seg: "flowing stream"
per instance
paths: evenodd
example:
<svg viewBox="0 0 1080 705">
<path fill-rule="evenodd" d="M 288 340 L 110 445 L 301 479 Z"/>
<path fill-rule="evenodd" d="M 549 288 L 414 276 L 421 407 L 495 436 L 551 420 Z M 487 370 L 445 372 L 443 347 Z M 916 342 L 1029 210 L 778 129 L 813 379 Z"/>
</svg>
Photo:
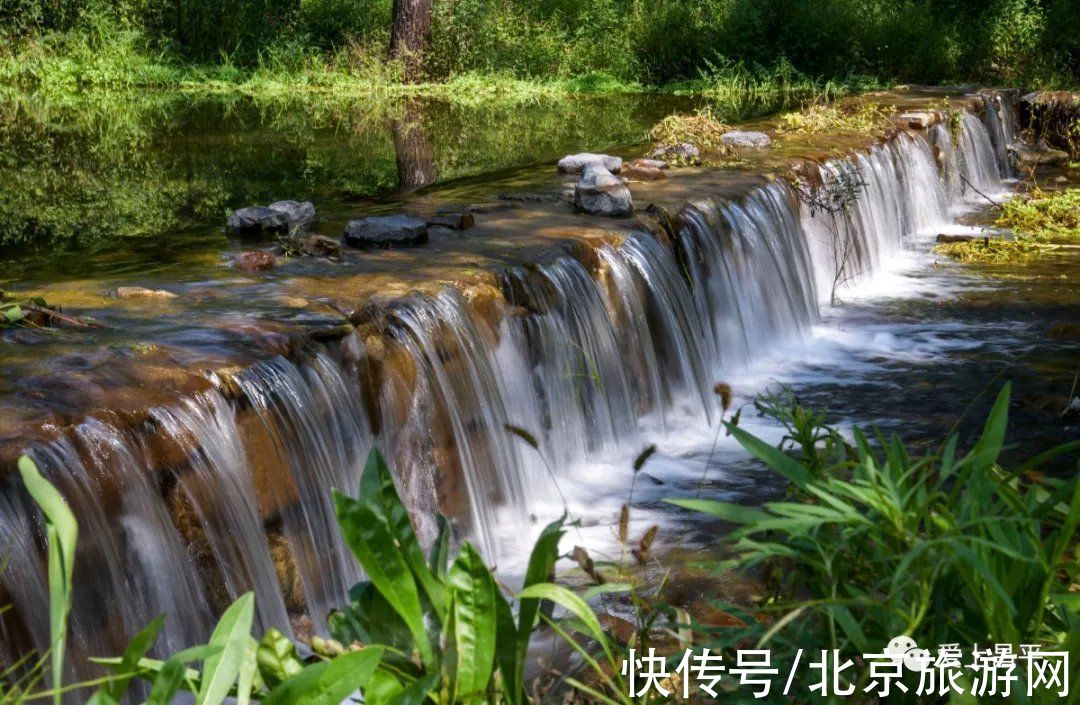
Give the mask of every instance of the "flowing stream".
<svg viewBox="0 0 1080 705">
<path fill-rule="evenodd" d="M 857 295 L 907 252 L 927 251 L 935 235 L 985 195 L 1000 194 L 1009 168 L 1004 153 L 1016 121 L 1010 104 L 995 96 L 984 120 L 966 112 L 956 133 L 939 124 L 926 135 L 905 133 L 849 157 L 821 164 L 816 178 L 828 183 L 845 174 L 862 185 L 852 208 L 836 213 L 812 212 L 784 181 L 771 181 L 738 200 L 699 198 L 683 208 L 672 244 L 643 232 L 631 232 L 619 243 L 599 246 L 591 267 L 577 255 L 505 270 L 497 278 L 506 310 L 488 318 L 457 289 L 413 297 L 386 313 L 388 333 L 407 353 L 413 380 L 389 379 L 376 387 L 360 384 L 366 348 L 357 334 L 295 362 L 281 357 L 251 366 L 214 390 L 154 409 L 136 433 L 100 415 L 29 451 L 71 504 L 82 526 L 70 650 L 77 655 L 118 653 L 136 629 L 162 611 L 171 614 L 158 650 L 172 651 L 207 637 L 219 606 L 249 590 L 256 590 L 258 626 L 291 632 L 307 613 L 316 631 L 361 575 L 337 532 L 330 500 L 331 487 L 354 493 L 367 451 L 377 445 L 390 457 L 422 535 L 432 536 L 435 512 L 444 510 L 493 563 L 512 572 L 544 520 L 563 511 L 563 489 L 573 487 L 575 512 L 588 505 L 589 488 L 622 487 L 632 476 L 615 470 L 650 442 L 682 436 L 698 455 L 716 446 L 720 403 L 714 384 L 750 374 L 779 351 L 792 350 L 832 321 L 831 299 Z M 3 580 L 22 627 L 2 639 L 10 653 L 49 647 L 42 520 L 13 482 L 0 491 L 0 542 L 12 559 Z M 165 444 L 173 460 L 170 473 L 158 473 L 149 461 L 148 444 Z M 536 437 L 536 451 L 506 430 L 508 423 Z M 72 658 L 72 676 L 84 673 Z"/>
</svg>

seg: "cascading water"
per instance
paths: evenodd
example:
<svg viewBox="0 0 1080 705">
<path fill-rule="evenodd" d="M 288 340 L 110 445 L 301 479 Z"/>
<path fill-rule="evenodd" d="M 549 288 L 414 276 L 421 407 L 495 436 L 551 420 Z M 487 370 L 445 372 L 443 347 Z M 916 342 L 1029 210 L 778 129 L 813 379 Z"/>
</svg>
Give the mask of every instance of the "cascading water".
<svg viewBox="0 0 1080 705">
<path fill-rule="evenodd" d="M 993 93 L 982 96 L 984 107 L 984 122 L 994 150 L 1001 178 L 1012 176 L 1012 168 L 1008 153 L 1008 147 L 1016 141 L 1017 114 L 1012 101 L 1006 99 L 1000 94 Z"/>
<path fill-rule="evenodd" d="M 526 518 L 557 491 L 557 478 L 586 472 L 589 463 L 646 440 L 651 430 L 668 428 L 672 417 L 713 423 L 718 411 L 712 384 L 736 372 L 765 347 L 807 334 L 834 293 L 886 265 L 896 251 L 948 222 L 948 211 L 970 197 L 968 184 L 988 193 L 1000 190 L 1000 167 L 986 125 L 965 113 L 957 143 L 943 125 L 930 132 L 943 166 L 940 171 L 927 137 L 905 134 L 851 157 L 822 164 L 815 183 L 857 183 L 858 196 L 849 207 L 832 213 L 813 207 L 784 181 L 773 181 L 734 201 L 699 199 L 680 210 L 669 242 L 643 232 L 628 232 L 619 244 L 600 244 L 590 257 L 564 257 L 544 265 L 501 272 L 496 315 L 488 316 L 452 287 L 437 296 L 417 296 L 387 312 L 386 332 L 406 358 L 373 388 L 362 381 L 366 344 L 356 335 L 299 365 L 279 358 L 255 365 L 216 390 L 152 412 L 150 425 L 178 451 L 163 471 L 139 439 L 108 424 L 89 420 L 68 437 L 31 451 L 49 477 L 55 479 L 84 525 L 71 651 L 79 656 L 118 652 L 126 638 L 160 609 L 179 615 L 164 644 L 170 650 L 205 638 L 212 622 L 209 612 L 249 589 L 257 591 L 258 625 L 287 631 L 302 609 L 316 626 L 361 575 L 338 537 L 329 499 L 331 487 L 355 493 L 363 460 L 372 444 L 382 447 L 398 469 L 400 485 L 423 534 L 431 535 L 431 517 L 439 509 L 455 517 L 492 560 L 519 550 Z M 12 479 L 0 494 L 0 543 L 13 557 L 3 581 L 22 630 L 40 651 L 47 646 L 48 623 L 40 517 Z M 509 423 L 535 435 L 539 454 L 505 430 Z M 22 643 L 16 629 L 5 634 L 6 643 Z"/>
</svg>

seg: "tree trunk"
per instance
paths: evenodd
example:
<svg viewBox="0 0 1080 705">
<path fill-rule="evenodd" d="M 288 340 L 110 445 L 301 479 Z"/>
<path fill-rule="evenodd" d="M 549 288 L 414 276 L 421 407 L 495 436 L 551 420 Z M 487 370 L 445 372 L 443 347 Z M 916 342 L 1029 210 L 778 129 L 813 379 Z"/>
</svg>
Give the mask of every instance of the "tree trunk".
<svg viewBox="0 0 1080 705">
<path fill-rule="evenodd" d="M 433 145 L 425 129 L 421 107 L 418 101 L 406 98 L 404 113 L 401 118 L 393 120 L 391 125 L 396 155 L 399 189 L 404 194 L 434 183 L 436 176 Z"/>
<path fill-rule="evenodd" d="M 409 83 L 419 81 L 422 71 L 422 59 L 431 29 L 433 0 L 393 0 L 392 31 L 390 45 L 390 59 L 402 61 L 404 69 L 404 80 Z"/>
</svg>

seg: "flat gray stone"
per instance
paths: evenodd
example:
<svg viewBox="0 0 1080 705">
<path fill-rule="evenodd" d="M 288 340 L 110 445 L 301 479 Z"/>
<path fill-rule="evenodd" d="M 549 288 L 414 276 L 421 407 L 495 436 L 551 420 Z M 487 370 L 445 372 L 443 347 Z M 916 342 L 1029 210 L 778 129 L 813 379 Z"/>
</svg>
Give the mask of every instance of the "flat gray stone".
<svg viewBox="0 0 1080 705">
<path fill-rule="evenodd" d="M 631 192 L 624 182 L 609 171 L 599 166 L 591 166 L 585 171 L 574 190 L 574 205 L 585 214 L 609 217 L 627 217 L 632 214 L 633 206 Z"/>
<path fill-rule="evenodd" d="M 1015 143 L 1008 145 L 1007 149 L 1015 167 L 1019 168 L 1034 167 L 1046 165 L 1061 165 L 1068 162 L 1069 156 L 1067 152 L 1049 147 L 1045 143 L 1041 142 L 1035 146 L 1031 146 L 1020 143 Z"/>
<path fill-rule="evenodd" d="M 664 160 L 678 160 L 684 162 L 694 162 L 700 158 L 700 150 L 694 144 L 687 142 L 670 145 L 660 145 L 650 153 L 649 157 L 653 159 Z"/>
<path fill-rule="evenodd" d="M 227 229 L 230 233 L 242 235 L 255 235 L 273 232 L 279 233 L 288 231 L 289 227 L 287 214 L 264 206 L 249 206 L 235 211 L 227 217 Z"/>
<path fill-rule="evenodd" d="M 558 170 L 562 173 L 579 174 L 584 173 L 589 166 L 600 166 L 612 173 L 621 171 L 623 159 L 605 154 L 583 153 L 573 155 L 569 155 L 561 159 L 557 164 Z"/>
<path fill-rule="evenodd" d="M 310 202 L 300 202 L 293 200 L 284 200 L 271 203 L 268 207 L 269 209 L 276 212 L 285 214 L 288 224 L 290 230 L 299 227 L 306 227 L 315 221 L 316 215 L 314 205 Z"/>
<path fill-rule="evenodd" d="M 765 148 L 771 146 L 772 142 L 771 138 L 766 134 L 762 132 L 732 130 L 721 135 L 721 142 L 726 146 L 735 148 L 756 149 Z"/>
<path fill-rule="evenodd" d="M 428 224 L 424 219 L 402 214 L 390 216 L 373 216 L 350 221 L 347 226 L 343 238 L 345 244 L 354 247 L 374 247 L 386 249 L 416 245 L 426 243 L 428 239 Z"/>
<path fill-rule="evenodd" d="M 937 116 L 934 112 L 928 111 L 910 111 L 894 116 L 893 121 L 902 127 L 917 129 L 927 129 L 937 121 Z"/>
</svg>

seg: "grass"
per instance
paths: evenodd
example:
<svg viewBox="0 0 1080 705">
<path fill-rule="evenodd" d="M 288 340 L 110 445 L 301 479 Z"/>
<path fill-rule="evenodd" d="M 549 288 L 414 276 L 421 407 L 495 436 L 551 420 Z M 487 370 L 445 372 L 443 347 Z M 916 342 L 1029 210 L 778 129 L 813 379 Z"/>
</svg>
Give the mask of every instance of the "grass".
<svg viewBox="0 0 1080 705">
<path fill-rule="evenodd" d="M 746 450 L 790 482 L 786 498 L 757 508 L 703 500 L 668 500 L 737 525 L 727 541 L 735 556 L 731 565 L 740 570 L 759 570 L 768 588 L 754 610 L 764 624 L 757 628 L 757 647 L 792 655 L 797 648 L 837 649 L 842 659 L 879 651 L 895 635 L 911 636 L 923 649 L 958 643 L 966 654 L 977 644 L 1041 644 L 1076 653 L 1080 646 L 1080 607 L 1074 587 L 1079 577 L 1077 531 L 1080 524 L 1080 483 L 1068 466 L 1080 448 L 1076 440 L 1042 454 L 1017 467 L 1003 468 L 998 460 L 1006 438 L 1010 390 L 1006 384 L 991 410 L 980 438 L 965 453 L 956 434 L 916 452 L 897 437 L 855 431 L 852 442 L 788 395 L 758 401 L 759 411 L 782 422 L 788 433 L 777 449 L 729 423 L 728 428 Z M 745 629 L 719 629 L 713 642 L 724 648 L 748 637 Z M 858 666 L 840 678 L 864 690 L 869 672 Z M 1065 475 L 1040 474 L 1039 466 L 1061 467 Z M 1043 692 L 1035 702 L 1056 702 L 1056 692 Z"/>
<path fill-rule="evenodd" d="M 1019 234 L 1040 241 L 1080 241 L 1080 189 L 1074 188 L 1056 192 L 1047 192 L 1037 188 L 1024 196 L 1008 201 L 1002 206 L 1002 211 L 996 222 L 997 226 L 1010 229 Z"/>
<path fill-rule="evenodd" d="M 873 103 L 855 102 L 830 104 L 818 102 L 800 111 L 786 113 L 780 117 L 779 130 L 788 132 L 814 134 L 866 133 L 889 127 L 892 111 L 883 106 Z"/>
<path fill-rule="evenodd" d="M 999 238 L 988 238 L 984 240 L 974 240 L 963 242 L 945 243 L 935 246 L 934 252 L 947 256 L 959 262 L 967 264 L 997 264 L 1024 263 L 1040 257 L 1057 248 L 1030 241 L 1026 239 L 1006 240 Z"/>
<path fill-rule="evenodd" d="M 1017 237 L 1012 240 L 994 238 L 936 245 L 934 251 L 966 264 L 1022 264 L 1061 250 L 1061 245 L 1080 242 L 1080 189 L 1072 188 L 1057 192 L 1046 192 L 1036 187 L 1031 192 L 1005 202 L 995 223 L 999 227 L 1012 230 Z"/>
<path fill-rule="evenodd" d="M 683 114 L 677 113 L 666 116 L 649 131 L 649 138 L 654 142 L 665 145 L 672 145 L 688 142 L 702 149 L 717 149 L 722 148 L 721 136 L 731 128 L 719 120 L 710 108 L 705 108 L 691 114 Z"/>
</svg>

